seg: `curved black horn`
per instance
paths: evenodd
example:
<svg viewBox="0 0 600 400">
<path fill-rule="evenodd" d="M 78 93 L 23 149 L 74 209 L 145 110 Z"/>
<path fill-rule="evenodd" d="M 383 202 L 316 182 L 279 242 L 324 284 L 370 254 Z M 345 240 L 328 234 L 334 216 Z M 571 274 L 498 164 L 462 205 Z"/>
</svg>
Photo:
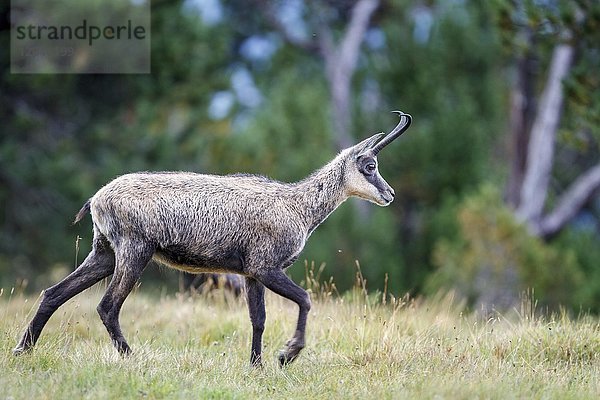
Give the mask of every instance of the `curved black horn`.
<svg viewBox="0 0 600 400">
<path fill-rule="evenodd" d="M 400 116 L 400 120 L 394 129 L 379 142 L 370 149 L 376 155 L 386 146 L 405 132 L 411 124 L 413 118 L 408 114 L 404 113 L 400 111 L 392 111 Z"/>
</svg>

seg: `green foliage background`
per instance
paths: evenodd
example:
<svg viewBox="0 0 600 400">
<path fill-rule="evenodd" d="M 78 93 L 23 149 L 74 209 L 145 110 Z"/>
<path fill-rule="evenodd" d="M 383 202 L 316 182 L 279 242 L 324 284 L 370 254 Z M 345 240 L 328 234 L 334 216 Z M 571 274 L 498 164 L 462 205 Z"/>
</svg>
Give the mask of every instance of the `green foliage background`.
<svg viewBox="0 0 600 400">
<path fill-rule="evenodd" d="M 323 278 L 333 276 L 340 291 L 354 283 L 356 259 L 371 287 L 382 288 L 385 281 L 391 293 L 427 293 L 455 288 L 475 302 L 479 290 L 473 278 L 492 261 L 493 272 L 516 267 L 521 279 L 516 291 L 533 287 L 544 303 L 600 311 L 600 206 L 597 196 L 559 236 L 545 243 L 529 236 L 502 202 L 502 192 L 510 162 L 507 155 L 509 98 L 513 63 L 520 50 L 517 29 L 522 24 L 547 27 L 537 31 L 538 93 L 542 86 L 552 45 L 565 25 L 581 38 L 577 63 L 565 85 L 567 95 L 552 186 L 557 192 L 588 166 L 598 162 L 599 58 L 598 44 L 599 8 L 593 1 L 576 1 L 588 16 L 584 23 L 575 23 L 568 1 L 524 2 L 526 10 L 516 10 L 516 2 L 500 1 L 485 2 L 440 0 L 425 2 L 433 20 L 426 40 L 417 40 L 414 1 L 383 2 L 374 18 L 370 34 L 384 38 L 378 45 L 365 42 L 354 81 L 352 135 L 356 140 L 392 127 L 396 121 L 387 111 L 398 108 L 414 115 L 410 132 L 380 155 L 381 173 L 397 191 L 397 201 L 387 209 L 370 207 L 368 215 L 361 217 L 352 201 L 342 206 L 313 235 L 296 266 L 289 269 L 298 281 L 304 274 L 302 262 L 326 263 Z M 13 75 L 9 69 L 9 29 L 5 23 L 0 31 L 0 287 L 22 286 L 38 291 L 71 270 L 88 250 L 91 237 L 89 222 L 71 227 L 72 216 L 93 192 L 119 174 L 141 170 L 190 170 L 208 173 L 251 172 L 286 181 L 299 180 L 335 156 L 328 88 L 320 57 L 286 43 L 258 10 L 238 1 L 221 1 L 223 19 L 211 25 L 176 0 L 152 1 L 152 73 L 148 75 Z M 208 111 L 216 92 L 232 93 L 232 76 L 241 69 L 249 73 L 262 96 L 259 106 L 249 106 L 236 98 L 225 118 L 213 118 Z M 241 50 L 248 38 L 268 37 L 275 50 L 270 58 L 254 60 L 244 57 Z M 175 289 L 178 275 L 151 267 L 146 280 Z M 332 23 L 335 35 L 340 35 L 349 17 L 349 2 L 330 2 L 338 12 Z M 8 5 L 2 5 L 2 16 L 8 17 Z M 309 19 L 310 9 L 303 7 L 304 17 Z"/>
</svg>

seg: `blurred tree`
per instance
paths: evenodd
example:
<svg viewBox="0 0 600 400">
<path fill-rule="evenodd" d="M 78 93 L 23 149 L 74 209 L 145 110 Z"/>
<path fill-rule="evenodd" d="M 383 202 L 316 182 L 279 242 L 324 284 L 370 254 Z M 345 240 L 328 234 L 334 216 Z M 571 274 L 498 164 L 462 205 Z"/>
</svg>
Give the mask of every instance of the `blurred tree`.
<svg viewBox="0 0 600 400">
<path fill-rule="evenodd" d="M 595 254 L 593 242 L 589 240 L 590 231 L 569 223 L 578 215 L 586 214 L 596 221 L 593 235 L 599 236 L 598 222 L 600 218 L 591 201 L 600 184 L 599 144 L 600 132 L 597 124 L 600 101 L 596 71 L 600 68 L 598 29 L 600 8 L 597 2 L 583 1 L 572 2 L 554 1 L 542 3 L 524 0 L 513 2 L 496 2 L 494 14 L 514 76 L 510 99 L 510 170 L 505 199 L 508 208 L 499 205 L 499 198 L 486 189 L 449 207 L 450 213 L 456 212 L 459 216 L 455 226 L 459 233 L 454 239 L 441 239 L 436 246 L 434 262 L 439 268 L 429 279 L 430 288 L 439 288 L 442 281 L 450 282 L 482 309 L 509 308 L 518 305 L 520 292 L 528 288 L 535 288 L 536 294 L 546 305 L 571 304 L 574 308 L 581 304 L 597 310 L 598 287 L 592 281 L 599 269 L 590 265 L 590 254 Z M 529 236 L 515 222 L 519 221 L 527 227 Z M 582 241 L 575 246 L 573 237 L 581 237 Z M 552 238 L 566 229 L 557 242 Z"/>
<path fill-rule="evenodd" d="M 507 196 L 508 203 L 515 208 L 516 215 L 528 225 L 533 234 L 546 237 L 556 234 L 583 208 L 600 184 L 600 162 L 583 170 L 564 191 L 549 211 L 545 210 L 555 158 L 556 146 L 564 100 L 563 82 L 573 75 L 572 70 L 582 70 L 582 65 L 587 71 L 593 65 L 600 67 L 598 56 L 598 29 L 600 10 L 598 3 L 584 0 L 576 2 L 550 2 L 545 5 L 534 5 L 532 1 L 505 2 L 500 9 L 500 24 L 505 29 L 509 44 L 518 48 L 512 54 L 517 54 L 516 67 L 517 72 L 511 99 L 513 156 Z M 541 45 L 553 46 L 546 80 L 537 103 L 532 88 L 536 83 L 531 59 L 539 42 L 545 42 Z M 599 86 L 598 79 L 579 79 L 581 83 L 573 82 L 572 77 L 570 87 L 579 86 L 580 91 L 598 92 Z M 597 113 L 600 101 L 597 97 L 589 100 L 589 115 L 580 115 L 584 120 L 593 121 L 600 117 Z M 578 135 L 600 138 L 592 124 L 588 123 L 578 128 L 585 129 Z"/>
<path fill-rule="evenodd" d="M 302 21 L 309 26 L 304 27 L 305 32 L 301 34 L 294 33 L 282 20 L 276 9 L 276 5 L 266 1 L 258 1 L 268 22 L 279 32 L 287 42 L 304 50 L 322 59 L 329 89 L 331 102 L 331 117 L 335 147 L 339 150 L 349 147 L 354 143 L 352 132 L 352 80 L 357 68 L 361 47 L 373 15 L 379 6 L 379 0 L 360 0 L 356 2 L 315 1 L 305 3 L 307 17 Z M 335 36 L 340 36 L 336 44 Z"/>
</svg>

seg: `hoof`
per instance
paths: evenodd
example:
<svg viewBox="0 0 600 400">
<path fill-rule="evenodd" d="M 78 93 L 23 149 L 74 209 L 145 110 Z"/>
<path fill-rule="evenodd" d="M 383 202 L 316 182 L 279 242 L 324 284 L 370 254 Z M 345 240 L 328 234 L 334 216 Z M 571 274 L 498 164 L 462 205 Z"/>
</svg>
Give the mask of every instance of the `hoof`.
<svg viewBox="0 0 600 400">
<path fill-rule="evenodd" d="M 285 366 L 292 363 L 298 356 L 300 352 L 304 347 L 304 342 L 296 339 L 291 339 L 286 345 L 286 347 L 279 352 L 278 359 L 281 367 Z"/>
<path fill-rule="evenodd" d="M 12 351 L 13 355 L 15 356 L 19 356 L 23 354 L 28 353 L 31 349 L 31 347 L 16 346 Z"/>
<path fill-rule="evenodd" d="M 128 346 L 124 348 L 119 348 L 118 351 L 119 355 L 123 358 L 127 358 L 131 356 L 133 352 L 132 352 L 131 348 L 129 348 Z"/>
<path fill-rule="evenodd" d="M 120 355 L 124 358 L 130 356 L 132 353 L 132 351 L 128 344 L 124 341 L 113 341 L 113 343 L 117 350 Z"/>
<path fill-rule="evenodd" d="M 251 367 L 255 368 L 256 369 L 262 369 L 263 367 L 262 360 L 261 356 L 253 356 L 255 357 L 251 357 L 250 363 Z"/>
</svg>

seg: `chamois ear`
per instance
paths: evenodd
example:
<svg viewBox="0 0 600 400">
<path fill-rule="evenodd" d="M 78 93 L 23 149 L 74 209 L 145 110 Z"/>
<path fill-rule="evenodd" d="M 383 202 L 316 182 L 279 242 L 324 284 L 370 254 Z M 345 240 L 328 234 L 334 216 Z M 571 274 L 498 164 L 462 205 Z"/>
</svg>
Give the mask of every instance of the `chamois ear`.
<svg viewBox="0 0 600 400">
<path fill-rule="evenodd" d="M 378 133 L 362 141 L 354 146 L 353 147 L 353 152 L 356 154 L 360 154 L 365 152 L 371 148 L 378 142 L 387 134 L 384 133 Z"/>
</svg>

